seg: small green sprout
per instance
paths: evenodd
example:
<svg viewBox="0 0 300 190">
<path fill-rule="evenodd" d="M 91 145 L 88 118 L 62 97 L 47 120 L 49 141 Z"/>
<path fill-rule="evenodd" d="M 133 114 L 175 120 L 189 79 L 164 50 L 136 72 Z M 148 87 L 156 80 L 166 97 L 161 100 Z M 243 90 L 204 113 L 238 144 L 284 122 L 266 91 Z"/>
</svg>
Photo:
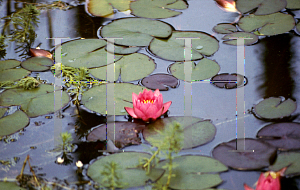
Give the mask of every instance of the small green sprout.
<svg viewBox="0 0 300 190">
<path fill-rule="evenodd" d="M 109 189 L 114 190 L 117 188 L 122 188 L 127 184 L 122 182 L 119 180 L 123 177 L 120 174 L 120 167 L 116 162 L 112 161 L 104 165 L 104 169 L 105 170 L 101 171 L 101 175 L 105 176 L 104 177 L 101 185 L 107 188 L 111 188 Z"/>
</svg>

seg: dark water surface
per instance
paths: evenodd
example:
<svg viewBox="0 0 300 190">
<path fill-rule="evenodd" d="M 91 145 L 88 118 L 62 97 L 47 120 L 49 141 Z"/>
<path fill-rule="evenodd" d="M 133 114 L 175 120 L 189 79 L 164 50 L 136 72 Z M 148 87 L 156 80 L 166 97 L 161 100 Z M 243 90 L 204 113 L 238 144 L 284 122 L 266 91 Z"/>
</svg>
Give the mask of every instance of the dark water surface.
<svg viewBox="0 0 300 190">
<path fill-rule="evenodd" d="M 43 116 L 31 118 L 29 126 L 25 128 L 23 132 L 11 135 L 17 141 L 5 143 L 2 139 L 0 143 L 0 160 L 6 160 L 17 156 L 19 161 L 7 171 L 3 170 L 4 166 L 0 165 L 0 180 L 6 177 L 11 180 L 19 174 L 27 154 L 31 157 L 31 164 L 37 167 L 36 173 L 49 181 L 58 182 L 75 188 L 88 189 L 89 185 L 75 185 L 79 183 L 90 179 L 76 172 L 77 168 L 75 164 L 77 160 L 82 160 L 85 169 L 90 161 L 103 154 L 97 151 L 105 146 L 101 143 L 87 143 L 84 137 L 89 129 L 101 123 L 105 122 L 104 118 L 82 110 L 82 117 L 86 124 L 80 122 L 78 118 L 71 116 L 76 115 L 76 108 L 68 107 L 63 113 L 64 118 L 62 119 L 63 131 L 71 132 L 77 147 L 75 153 L 69 154 L 72 158 L 67 166 L 55 164 L 57 153 L 48 152 L 54 148 L 53 134 L 55 114 L 47 114 L 52 117 L 48 119 Z M 269 123 L 256 118 L 248 111 L 263 98 L 274 96 L 282 96 L 286 98 L 291 98 L 297 101 L 297 109 L 293 114 L 300 114 L 300 58 L 300 44 L 299 35 L 288 33 L 270 37 L 262 37 L 257 44 L 245 47 L 245 74 L 249 83 L 244 87 L 245 95 L 245 137 L 255 138 L 258 130 Z M 236 138 L 236 89 L 228 90 L 220 89 L 208 83 L 200 83 L 194 82 L 192 86 L 192 115 L 199 118 L 211 119 L 217 129 L 217 133 L 213 141 L 205 145 L 189 150 L 184 150 L 179 154 L 195 154 L 211 156 L 212 149 L 220 143 L 229 141 Z M 224 11 L 219 8 L 213 0 L 189 0 L 189 9 L 183 10 L 182 14 L 176 17 L 161 20 L 170 24 L 177 30 L 192 30 L 206 32 L 216 37 L 219 41 L 220 49 L 209 59 L 216 60 L 221 67 L 220 73 L 237 73 L 236 47 L 223 44 L 221 39 L 223 35 L 214 33 L 211 28 L 220 23 L 232 23 L 238 18 L 238 14 Z M 89 38 L 97 38 L 98 27 L 113 19 L 133 16 L 122 13 L 117 13 L 111 18 L 100 18 L 88 16 L 82 5 L 66 11 L 54 10 L 41 12 L 39 25 L 36 31 L 37 39 L 32 47 L 39 45 L 41 49 L 51 50 L 54 46 L 54 41 L 45 39 L 50 37 Z M 230 170 L 219 175 L 225 181 L 217 187 L 232 190 L 242 190 L 244 182 L 251 186 L 257 181 L 261 171 L 242 171 Z M 164 102 L 172 101 L 169 116 L 184 116 L 184 84 L 181 80 L 179 87 L 168 91 L 163 91 Z M 158 66 L 153 73 L 167 73 L 167 66 L 172 62 L 153 57 Z M 299 178 L 283 180 L 283 189 L 291 190 L 300 188 Z M 5 0 L 0 5 L 0 17 L 6 16 L 10 4 L 10 11 L 17 3 L 12 1 L 8 4 Z M 37 73 L 32 71 L 31 77 L 39 74 L 42 80 L 46 80 L 50 83 L 54 83 L 54 78 L 51 71 Z M 13 47 L 11 47 L 6 59 L 19 59 L 13 52 Z M 131 146 L 124 149 L 126 151 L 144 150 L 142 146 Z M 300 11 L 293 11 L 297 18 L 300 18 Z M 125 117 L 121 116 L 115 119 L 126 121 Z M 144 47 L 140 52 L 149 55 Z M 292 122 L 300 122 L 299 116 Z M 29 169 L 25 168 L 25 173 L 29 174 Z M 74 125 L 81 125 L 80 129 Z"/>
</svg>

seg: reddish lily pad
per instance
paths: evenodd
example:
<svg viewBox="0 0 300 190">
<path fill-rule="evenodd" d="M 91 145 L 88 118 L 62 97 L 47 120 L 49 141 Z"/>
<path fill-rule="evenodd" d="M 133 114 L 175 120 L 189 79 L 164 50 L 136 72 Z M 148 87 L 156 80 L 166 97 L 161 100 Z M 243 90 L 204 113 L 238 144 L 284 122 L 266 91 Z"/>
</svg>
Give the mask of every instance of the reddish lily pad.
<svg viewBox="0 0 300 190">
<path fill-rule="evenodd" d="M 265 119 L 278 119 L 289 116 L 296 110 L 297 106 L 296 102 L 290 99 L 285 100 L 282 98 L 275 97 L 271 97 L 266 99 L 265 99 L 254 106 L 254 114 L 260 118 Z"/>
<path fill-rule="evenodd" d="M 52 65 L 54 64 L 52 60 L 46 57 L 32 57 L 21 63 L 21 66 L 27 70 L 32 71 L 36 71 L 36 72 L 49 70 Z"/>
<path fill-rule="evenodd" d="M 215 76 L 211 79 L 211 83 L 215 86 L 221 88 L 229 89 L 233 89 L 238 87 L 245 86 L 247 83 L 247 79 L 244 75 L 244 77 L 242 75 L 234 73 L 232 74 L 227 73 L 223 73 Z M 242 79 L 244 78 L 244 80 Z M 243 84 L 244 82 L 244 86 Z"/>
<path fill-rule="evenodd" d="M 295 176 L 299 176 L 300 174 L 300 153 L 298 152 L 283 152 L 279 154 L 278 154 L 277 158 L 274 164 L 269 167 L 270 170 L 274 171 L 278 171 L 283 168 L 286 167 L 287 167 L 287 169 L 284 174 L 284 175 L 292 177 Z"/>
<path fill-rule="evenodd" d="M 266 15 L 274 13 L 279 11 L 285 8 L 287 4 L 286 0 L 250 0 L 237 0 L 236 3 L 236 8 L 242 13 L 246 13 L 256 8 L 258 9 L 255 11 L 255 15 Z"/>
<path fill-rule="evenodd" d="M 214 25 L 213 31 L 217 32 L 215 33 L 224 34 L 228 34 L 233 33 L 237 31 L 237 28 L 233 25 L 229 23 L 223 23 L 219 24 L 215 26 Z"/>
<path fill-rule="evenodd" d="M 166 91 L 170 88 L 166 87 L 168 86 L 172 88 L 176 88 L 177 87 L 179 83 L 178 79 L 171 75 L 165 74 L 153 74 L 153 75 L 143 78 L 141 82 L 143 86 L 147 87 L 148 88 L 154 90 L 158 89 L 161 91 Z"/>
<path fill-rule="evenodd" d="M 260 140 L 255 139 L 245 138 L 245 146 L 245 150 L 254 150 L 254 152 L 250 151 L 246 151 L 244 152 L 240 151 L 236 151 L 236 143 L 240 143 L 235 139 L 218 145 L 213 149 L 212 153 L 213 157 L 217 159 L 226 165 L 234 169 L 239 170 L 254 170 L 263 168 L 269 166 L 275 157 L 277 152 L 276 148 Z M 238 141 L 243 141 L 244 139 L 238 139 Z"/>
<path fill-rule="evenodd" d="M 237 40 L 235 39 L 231 39 L 234 38 L 253 38 L 251 39 L 244 39 L 244 45 L 251 45 L 257 42 L 258 41 L 258 37 L 255 35 L 251 33 L 245 32 L 236 32 L 234 33 L 225 35 L 225 36 L 221 39 L 226 40 L 222 42 L 229 45 L 234 45 L 236 46 L 237 44 Z"/>
<path fill-rule="evenodd" d="M 216 133 L 216 127 L 212 124 L 210 120 L 204 120 L 199 118 L 193 117 L 169 117 L 167 118 L 159 119 L 155 121 L 156 122 L 148 124 L 146 127 L 143 131 L 143 135 L 146 141 L 149 137 L 156 139 L 161 139 L 160 134 L 158 134 L 155 130 L 155 129 L 159 130 L 163 130 L 175 121 L 179 122 L 183 127 L 184 131 L 184 144 L 183 149 L 187 149 L 199 146 L 207 143 L 214 139 L 214 137 Z M 191 134 L 193 136 L 187 136 Z"/>
<path fill-rule="evenodd" d="M 29 119 L 27 115 L 22 111 L 19 110 L 14 113 L 10 115 L 4 117 L 0 119 L 0 136 L 4 136 L 12 134 L 22 129 L 28 125 L 29 123 Z"/>
<path fill-rule="evenodd" d="M 144 126 L 145 125 L 140 125 L 136 123 L 128 122 L 116 122 L 114 123 L 102 124 L 98 126 L 90 132 L 86 139 L 89 141 L 98 141 L 96 140 L 104 141 L 108 139 L 114 142 L 115 146 L 120 149 L 124 148 L 125 146 L 132 145 L 137 145 L 141 144 L 141 139 L 140 139 L 138 134 Z"/>
<path fill-rule="evenodd" d="M 259 130 L 258 134 L 257 132 L 257 137 L 267 142 L 280 150 L 287 150 L 300 149 L 300 123 L 284 122 L 286 123 L 276 123 L 268 125 Z"/>
</svg>

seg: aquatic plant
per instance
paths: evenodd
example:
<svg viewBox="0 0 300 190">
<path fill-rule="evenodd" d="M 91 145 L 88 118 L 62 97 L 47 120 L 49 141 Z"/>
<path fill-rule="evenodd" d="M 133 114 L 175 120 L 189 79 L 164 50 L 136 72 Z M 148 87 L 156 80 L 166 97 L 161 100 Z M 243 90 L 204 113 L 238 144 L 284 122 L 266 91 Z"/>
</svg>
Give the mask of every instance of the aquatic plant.
<svg viewBox="0 0 300 190">
<path fill-rule="evenodd" d="M 125 184 L 120 181 L 120 180 L 122 177 L 118 171 L 120 168 L 116 162 L 112 161 L 111 161 L 104 166 L 104 170 L 102 172 L 101 170 L 101 175 L 105 176 L 104 177 L 102 181 L 102 185 L 105 187 L 112 189 L 110 190 L 114 190 L 117 188 L 123 188 Z"/>
<path fill-rule="evenodd" d="M 10 81 L 8 81 L 0 82 L 0 88 L 10 89 L 13 88 L 22 88 L 26 90 L 30 90 L 36 88 L 37 88 L 40 83 L 41 82 L 36 79 L 32 77 L 26 77 L 16 82 Z"/>
<path fill-rule="evenodd" d="M 60 133 L 61 141 L 61 142 L 53 151 L 57 152 L 61 152 L 62 151 L 63 153 L 70 152 L 72 151 L 74 146 L 73 145 L 71 142 L 73 141 L 73 139 L 71 133 L 67 132 L 62 132 L 64 133 Z"/>
</svg>

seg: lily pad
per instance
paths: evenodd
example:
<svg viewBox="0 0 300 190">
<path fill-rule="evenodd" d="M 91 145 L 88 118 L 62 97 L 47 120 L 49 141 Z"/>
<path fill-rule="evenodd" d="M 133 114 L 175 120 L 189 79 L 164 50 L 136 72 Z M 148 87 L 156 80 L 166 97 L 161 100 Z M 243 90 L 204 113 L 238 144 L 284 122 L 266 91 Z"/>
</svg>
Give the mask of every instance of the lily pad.
<svg viewBox="0 0 300 190">
<path fill-rule="evenodd" d="M 142 91 L 147 88 L 141 86 L 128 83 L 110 83 L 106 84 L 102 84 L 98 86 L 96 86 L 90 89 L 83 94 L 81 102 L 84 106 L 90 110 L 94 111 L 101 114 L 106 114 L 106 98 L 107 100 L 106 91 L 106 85 L 114 85 L 114 89 L 115 109 L 115 115 L 126 115 L 127 113 L 124 109 L 124 107 L 132 107 L 132 94 L 133 92 L 137 94 Z M 109 115 L 113 115 L 113 113 L 108 112 L 107 114 Z"/>
<path fill-rule="evenodd" d="M 155 69 L 156 65 L 153 59 L 152 59 L 146 55 L 138 53 L 133 53 L 135 54 L 126 55 L 121 59 L 115 63 L 115 76 L 114 80 L 116 81 L 119 77 L 120 74 L 121 76 L 121 81 L 126 82 L 138 80 L 152 73 Z M 102 67 L 96 68 L 94 69 L 90 69 L 90 74 L 97 78 L 102 80 L 106 80 L 107 65 Z"/>
<path fill-rule="evenodd" d="M 5 61 L 0 61 L 0 71 L 3 70 L 10 69 L 18 66 L 22 63 L 20 61 L 14 60 L 3 60 Z"/>
<path fill-rule="evenodd" d="M 176 120 L 178 122 L 183 126 L 184 130 L 184 142 L 183 149 L 187 149 L 199 146 L 207 143 L 214 139 L 216 132 L 216 127 L 212 124 L 210 120 L 204 120 L 199 118 L 193 117 L 182 117 L 178 116 L 180 117 L 170 117 L 156 120 L 155 122 L 148 125 L 146 127 L 143 131 L 143 136 L 146 140 L 150 137 L 156 139 L 160 139 L 161 135 L 156 132 L 155 129 L 159 130 L 163 130 Z M 193 136 L 187 136 L 191 134 Z"/>
<path fill-rule="evenodd" d="M 216 75 L 220 70 L 220 66 L 214 61 L 205 58 L 201 60 L 196 64 L 192 64 L 192 73 L 191 77 L 192 81 L 195 81 L 204 80 L 212 77 Z M 185 64 L 184 62 L 178 63 L 179 62 L 171 64 L 170 66 L 170 70 L 171 74 L 175 76 L 177 78 L 184 81 L 185 80 L 184 65 Z M 192 82 L 191 81 L 187 81 L 190 82 Z"/>
<path fill-rule="evenodd" d="M 11 182 L 2 182 L 1 180 L 0 185 L 0 189 L 13 190 L 26 190 L 26 189 L 19 186 L 15 183 Z"/>
<path fill-rule="evenodd" d="M 54 92 L 53 85 L 41 84 L 40 84 L 38 88 L 30 89 L 32 90 L 16 89 L 10 89 L 6 90 L 0 94 L 0 104 L 1 106 L 5 106 L 20 105 L 22 110 L 30 117 L 38 117 L 36 116 L 52 113 L 57 110 L 62 108 L 56 108 L 58 109 L 54 110 Z M 62 95 L 61 100 L 63 107 L 67 105 L 69 101 L 69 97 L 67 93 L 63 91 L 64 92 L 61 92 Z"/>
<path fill-rule="evenodd" d="M 258 9 L 255 11 L 255 15 L 266 15 L 274 13 L 279 11 L 285 8 L 287 4 L 286 0 L 250 0 L 252 1 L 246 0 L 237 0 L 236 3 L 236 8 L 243 14 L 248 12 L 256 8 Z"/>
<path fill-rule="evenodd" d="M 137 145 L 141 144 L 141 139 L 140 139 L 138 134 L 144 126 L 145 125 L 140 125 L 136 123 L 128 122 L 116 122 L 114 123 L 102 124 L 98 126 L 88 134 L 87 139 L 89 141 L 98 141 L 96 140 L 104 141 L 108 139 L 114 142 L 115 146 L 120 149 L 124 148 L 125 146 L 132 145 Z"/>
<path fill-rule="evenodd" d="M 285 0 L 287 1 L 287 5 L 286 8 L 289 9 L 300 9 L 300 1 L 298 0 Z"/>
<path fill-rule="evenodd" d="M 176 176 L 171 178 L 170 188 L 175 189 L 195 189 L 200 190 L 216 186 L 223 182 L 218 173 L 219 172 L 223 172 L 229 170 L 226 166 L 217 160 L 206 156 L 186 155 L 177 157 L 172 161 L 176 164 L 178 164 L 178 166 L 172 169 L 172 173 Z M 166 184 L 167 180 L 168 169 L 167 169 L 164 176 L 157 181 L 163 183 L 161 184 Z M 159 162 L 157 168 L 161 168 L 168 163 L 168 159 L 163 161 Z"/>
<path fill-rule="evenodd" d="M 238 23 L 239 27 L 246 32 L 251 32 L 257 29 L 258 29 L 255 33 L 255 34 L 260 35 L 275 35 L 284 33 L 289 31 L 293 29 L 295 25 L 294 17 L 292 15 L 281 13 L 275 13 L 269 15 L 257 16 L 252 14 L 248 16 L 246 16 L 240 19 Z"/>
<path fill-rule="evenodd" d="M 176 88 L 177 87 L 179 83 L 178 79 L 171 75 L 165 74 L 153 74 L 153 75 L 146 77 L 143 80 L 142 78 L 141 84 L 146 87 L 153 90 L 159 89 L 161 91 L 166 91 L 170 88 L 166 87 L 168 86 L 172 88 Z"/>
<path fill-rule="evenodd" d="M 135 166 L 139 165 L 139 162 L 142 158 L 146 158 L 150 159 L 151 155 L 146 153 L 130 152 L 126 152 L 122 153 L 118 153 L 103 157 L 99 159 L 90 165 L 87 171 L 87 175 L 90 176 L 93 180 L 102 185 L 105 176 L 100 173 L 104 170 L 106 164 L 113 161 L 119 166 L 118 174 L 121 176 L 119 180 L 122 184 L 127 184 L 122 188 L 127 188 L 139 186 L 146 185 L 146 181 L 150 180 L 155 181 L 164 174 L 164 170 L 162 169 L 152 168 L 150 174 L 146 176 L 146 172 L 142 169 Z"/>
<path fill-rule="evenodd" d="M 297 107 L 296 102 L 290 99 L 284 100 L 281 98 L 272 97 L 265 99 L 254 106 L 254 114 L 255 114 L 259 117 L 265 119 L 276 119 L 285 117 L 290 115 L 295 111 Z"/>
<path fill-rule="evenodd" d="M 132 9 L 132 14 L 136 16 L 141 17 L 156 19 L 161 18 L 159 19 L 173 17 L 183 13 L 176 11 L 170 9 L 178 9 L 183 10 L 181 9 L 186 9 L 188 6 L 186 2 L 182 0 L 136 0 L 130 4 L 130 8 Z"/>
<path fill-rule="evenodd" d="M 20 130 L 25 127 L 29 124 L 29 119 L 27 115 L 22 111 L 19 110 L 14 113 L 10 115 L 4 117 L 0 119 L 0 136 L 4 136 L 12 134 Z"/>
<path fill-rule="evenodd" d="M 87 11 L 88 12 L 93 15 L 96 16 L 102 17 L 107 16 L 114 13 L 113 10 L 113 8 L 115 8 L 120 11 L 125 11 L 129 9 L 129 7 L 131 0 L 87 0 L 85 4 L 85 8 Z"/>
<path fill-rule="evenodd" d="M 296 25 L 296 29 L 299 34 L 300 32 L 300 22 Z"/>
<path fill-rule="evenodd" d="M 288 166 L 288 167 L 284 174 L 287 176 L 295 176 L 300 175 L 300 153 L 298 152 L 281 152 L 283 153 L 278 154 L 277 158 L 274 164 L 269 167 L 270 170 L 274 171 L 278 171 L 283 168 Z"/>
<path fill-rule="evenodd" d="M 236 32 L 234 33 L 225 35 L 222 39 L 227 41 L 223 41 L 223 43 L 230 45 L 235 45 L 236 47 L 237 43 L 237 39 L 230 39 L 233 38 L 253 38 L 251 39 L 244 39 L 244 45 L 251 45 L 257 42 L 258 40 L 258 39 L 257 35 L 251 34 L 253 33 L 243 32 Z"/>
<path fill-rule="evenodd" d="M 211 79 L 211 83 L 215 86 L 221 88 L 229 89 L 233 89 L 238 87 L 245 86 L 247 83 L 247 79 L 244 75 L 244 78 L 242 75 L 234 73 L 232 74 L 227 73 L 223 73 L 215 76 Z M 244 86 L 243 84 L 244 82 Z"/>
<path fill-rule="evenodd" d="M 125 55 L 130 54 L 137 52 L 140 48 L 141 47 L 136 47 L 134 46 L 130 47 L 126 46 L 122 46 L 114 45 L 114 53 L 117 54 Z M 107 50 L 107 45 L 105 48 L 106 52 Z M 108 51 L 108 52 L 113 53 L 113 52 Z"/>
<path fill-rule="evenodd" d="M 36 71 L 36 72 L 49 70 L 52 65 L 54 64 L 52 60 L 46 57 L 32 57 L 21 63 L 21 66 L 27 70 L 32 71 Z"/>
<path fill-rule="evenodd" d="M 235 139 L 228 142 L 222 143 L 218 145 L 213 149 L 212 153 L 213 157 L 217 159 L 226 165 L 234 169 L 239 170 L 254 170 L 263 168 L 269 166 L 274 159 L 276 155 L 277 149 L 274 147 L 260 140 L 255 139 L 245 138 L 245 150 L 247 151 L 236 151 L 236 143 L 243 143 L 236 140 L 243 141 L 244 139 Z M 254 152 L 250 151 L 254 149 Z"/>
<path fill-rule="evenodd" d="M 79 39 L 81 40 L 76 40 L 64 43 L 61 47 L 62 59 L 62 65 L 78 68 L 82 67 L 91 68 L 107 65 L 107 56 L 108 52 L 107 51 L 106 52 L 104 46 L 108 43 L 104 40 L 100 39 Z M 123 56 L 119 55 L 114 55 L 114 58 L 116 62 L 118 60 Z"/>
<path fill-rule="evenodd" d="M 9 108 L 0 108 L 0 118 L 5 114 L 8 109 Z"/>
<path fill-rule="evenodd" d="M 185 40 L 181 39 L 175 39 L 180 38 L 186 37 L 187 38 L 196 37 L 201 39 L 192 39 L 192 60 L 198 60 L 203 58 L 202 54 L 208 56 L 213 54 L 217 51 L 219 47 L 218 40 L 208 34 L 203 32 L 193 31 L 174 31 L 169 39 L 165 40 L 166 39 L 160 39 L 156 38 L 152 40 L 150 44 L 149 49 L 153 54 L 159 57 L 167 60 L 176 61 L 185 61 L 184 48 L 185 50 Z"/>
<path fill-rule="evenodd" d="M 150 42 L 154 37 L 165 38 L 169 37 L 172 32 L 172 27 L 168 24 L 164 22 L 160 21 L 143 18 L 120 18 L 122 19 L 117 19 L 110 23 L 102 27 L 100 31 L 100 35 L 104 38 L 111 37 L 117 38 L 118 37 L 124 39 L 116 39 L 115 44 L 127 46 L 148 46 Z"/>
<path fill-rule="evenodd" d="M 216 25 L 213 29 L 213 31 L 217 32 L 215 33 L 224 34 L 229 34 L 237 31 L 237 29 L 234 25 L 227 23 L 223 23 Z"/>
<path fill-rule="evenodd" d="M 276 123 L 268 125 L 259 130 L 258 134 L 257 132 L 257 137 L 267 142 L 280 150 L 291 150 L 300 149 L 300 125 L 299 123 L 285 122 L 283 123 Z"/>
</svg>

